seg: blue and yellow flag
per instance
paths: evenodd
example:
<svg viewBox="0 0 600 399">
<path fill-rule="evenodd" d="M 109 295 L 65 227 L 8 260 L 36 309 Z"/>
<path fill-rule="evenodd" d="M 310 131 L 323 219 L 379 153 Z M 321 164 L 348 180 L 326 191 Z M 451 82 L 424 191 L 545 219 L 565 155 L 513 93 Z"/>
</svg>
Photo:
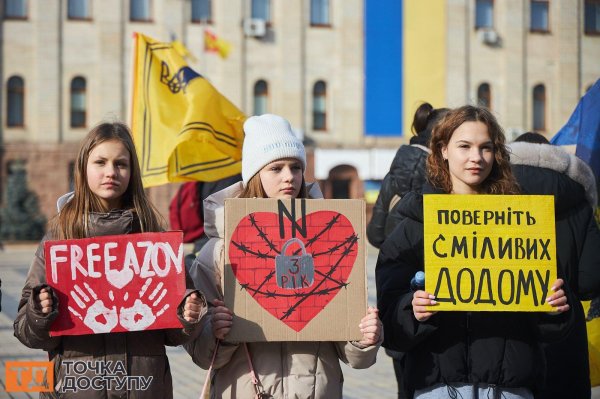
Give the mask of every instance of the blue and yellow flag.
<svg viewBox="0 0 600 399">
<path fill-rule="evenodd" d="M 551 140 L 551 143 L 557 145 L 572 145 L 576 144 L 576 155 L 588 164 L 594 173 L 597 183 L 600 183 L 600 78 L 585 94 L 580 100 L 571 116 L 565 125 L 556 134 Z"/>
<path fill-rule="evenodd" d="M 220 93 L 205 79 L 190 68 L 172 44 L 159 42 L 137 32 L 135 36 L 135 55 L 133 77 L 132 131 L 138 154 L 144 186 L 149 187 L 167 183 L 196 180 L 203 181 L 213 181 L 241 173 L 241 153 L 244 134 L 242 126 L 246 116 Z"/>
<path fill-rule="evenodd" d="M 366 136 L 410 137 L 411 126 L 416 109 L 426 100 L 436 108 L 445 106 L 448 100 L 446 87 L 449 76 L 447 69 L 447 21 L 450 17 L 446 0 L 415 1 L 411 0 L 364 1 L 364 131 Z"/>
</svg>

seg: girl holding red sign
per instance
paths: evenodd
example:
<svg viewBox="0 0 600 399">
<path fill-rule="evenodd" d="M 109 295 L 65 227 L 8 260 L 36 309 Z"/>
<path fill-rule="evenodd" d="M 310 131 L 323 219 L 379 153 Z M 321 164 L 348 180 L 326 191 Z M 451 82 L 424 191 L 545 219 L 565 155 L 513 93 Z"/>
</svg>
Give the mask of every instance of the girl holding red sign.
<svg viewBox="0 0 600 399">
<path fill-rule="evenodd" d="M 57 239 L 64 240 L 146 232 L 158 232 L 163 230 L 158 213 L 149 201 L 143 189 L 138 159 L 129 129 L 123 123 L 103 123 L 92 129 L 82 143 L 75 164 L 75 191 L 59 201 L 59 213 L 50 221 L 48 231 L 37 251 L 26 281 L 14 326 L 15 336 L 28 347 L 45 350 L 54 364 L 55 393 L 60 397 L 85 398 L 131 397 L 142 398 L 173 398 L 172 381 L 164 345 L 175 346 L 184 343 L 201 327 L 200 320 L 207 310 L 204 299 L 198 292 L 189 292 L 177 309 L 177 314 L 183 328 L 80 335 L 50 336 L 50 326 L 58 315 L 58 302 L 56 293 L 47 284 L 44 248 L 44 241 Z M 100 301 L 96 300 L 92 308 L 103 310 L 97 316 L 86 318 L 86 324 L 95 332 L 112 330 L 101 326 L 110 324 L 116 316 Z M 81 304 L 85 305 L 97 299 L 95 294 L 84 282 L 79 296 Z M 40 397 L 56 397 L 54 393 L 42 393 Z"/>
<path fill-rule="evenodd" d="M 284 398 L 291 397 L 314 398 L 341 398 L 343 378 L 339 360 L 355 368 L 367 368 L 373 364 L 382 338 L 382 328 L 376 309 L 370 308 L 360 324 L 363 339 L 352 342 L 242 342 L 232 343 L 224 341 L 232 327 L 233 313 L 224 305 L 219 271 L 224 268 L 224 199 L 229 198 L 323 198 L 317 184 L 305 184 L 304 175 L 306 156 L 303 144 L 292 132 L 289 122 L 276 115 L 251 116 L 244 124 L 245 138 L 243 147 L 242 168 L 243 181 L 210 196 L 204 201 L 205 231 L 210 239 L 199 253 L 189 272 L 196 286 L 212 305 L 210 319 L 200 337 L 184 345 L 196 364 L 205 369 L 213 368 L 210 398 Z"/>
<path fill-rule="evenodd" d="M 386 333 L 383 346 L 406 353 L 404 375 L 409 390 L 414 390 L 414 397 L 420 399 L 447 398 L 531 398 L 544 377 L 544 360 L 540 343 L 561 337 L 571 324 L 571 314 L 561 278 L 554 282 L 547 300 L 556 310 L 556 314 L 517 312 L 436 312 L 431 310 L 437 303 L 435 297 L 421 289 L 413 292 L 410 287 L 411 277 L 424 268 L 423 194 L 410 193 L 400 201 L 399 211 L 403 218 L 381 247 L 376 269 L 378 305 Z M 428 182 L 423 189 L 424 194 L 517 194 L 519 190 L 511 170 L 503 132 L 495 118 L 486 108 L 463 106 L 449 112 L 434 129 L 430 145 L 431 153 L 427 160 Z"/>
</svg>

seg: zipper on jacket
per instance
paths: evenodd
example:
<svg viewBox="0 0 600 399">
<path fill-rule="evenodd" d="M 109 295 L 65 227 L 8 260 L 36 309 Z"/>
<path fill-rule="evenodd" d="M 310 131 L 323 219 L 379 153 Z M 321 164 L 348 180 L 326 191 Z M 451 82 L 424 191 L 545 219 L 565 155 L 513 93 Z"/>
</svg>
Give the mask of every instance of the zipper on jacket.
<svg viewBox="0 0 600 399">
<path fill-rule="evenodd" d="M 470 324 L 471 312 L 469 311 L 467 312 L 466 313 L 466 354 L 467 366 L 468 374 L 467 379 L 469 383 L 472 381 L 472 364 L 470 354 L 470 345 L 471 341 L 470 336 Z"/>
</svg>

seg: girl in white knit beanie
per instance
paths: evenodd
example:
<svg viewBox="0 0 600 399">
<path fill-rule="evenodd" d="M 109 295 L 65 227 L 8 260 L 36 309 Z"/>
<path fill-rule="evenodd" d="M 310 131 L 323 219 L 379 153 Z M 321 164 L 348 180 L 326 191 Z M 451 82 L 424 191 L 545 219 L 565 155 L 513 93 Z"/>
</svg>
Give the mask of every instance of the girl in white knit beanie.
<svg viewBox="0 0 600 399">
<path fill-rule="evenodd" d="M 224 213 L 224 198 L 323 198 L 317 184 L 305 184 L 306 154 L 302 142 L 294 135 L 288 121 L 279 116 L 267 114 L 248 118 L 244 124 L 245 138 L 243 146 L 242 167 L 242 181 L 208 198 L 205 202 L 205 230 L 210 239 L 200 252 L 190 271 L 196 289 L 200 290 L 212 305 L 210 322 L 199 337 L 185 346 L 195 363 L 206 369 L 213 365 L 210 398 L 341 398 L 343 378 L 339 360 L 355 368 L 367 368 L 375 362 L 378 349 L 382 339 L 382 328 L 376 308 L 369 308 L 366 316 L 361 321 L 362 340 L 353 342 L 273 342 L 231 343 L 223 341 L 232 327 L 233 313 L 224 305 L 220 283 L 221 279 L 218 270 L 224 266 Z"/>
</svg>

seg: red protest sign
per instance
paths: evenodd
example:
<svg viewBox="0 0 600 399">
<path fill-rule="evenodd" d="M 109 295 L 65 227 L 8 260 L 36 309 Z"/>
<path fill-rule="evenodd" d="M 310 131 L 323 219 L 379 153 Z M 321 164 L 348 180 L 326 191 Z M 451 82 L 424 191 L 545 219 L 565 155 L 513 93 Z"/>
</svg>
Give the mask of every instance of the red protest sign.
<svg viewBox="0 0 600 399">
<path fill-rule="evenodd" d="M 48 283 L 55 291 L 59 300 L 59 315 L 51 327 L 50 336 L 133 331 L 182 327 L 175 313 L 185 291 L 185 275 L 183 269 L 183 248 L 181 232 L 165 232 L 108 236 L 71 240 L 45 241 L 46 274 Z"/>
</svg>

